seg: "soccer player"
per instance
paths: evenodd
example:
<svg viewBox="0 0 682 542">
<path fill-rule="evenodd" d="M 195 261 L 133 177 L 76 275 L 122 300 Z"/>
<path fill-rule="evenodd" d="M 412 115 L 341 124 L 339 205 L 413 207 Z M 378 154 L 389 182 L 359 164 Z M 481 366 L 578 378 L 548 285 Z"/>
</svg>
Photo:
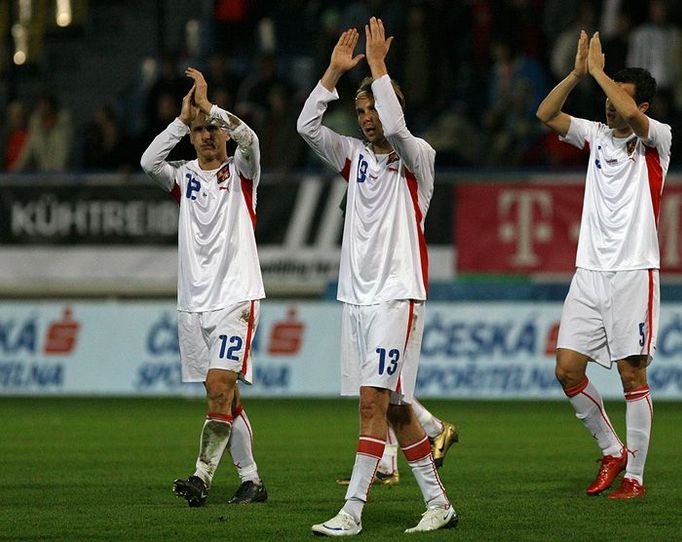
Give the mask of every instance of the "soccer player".
<svg viewBox="0 0 682 542">
<path fill-rule="evenodd" d="M 208 101 L 206 80 L 199 71 L 189 67 L 185 74 L 195 82 L 183 100 L 180 114 L 151 144 L 140 159 L 143 170 L 164 189 L 177 195 L 179 205 L 178 325 L 183 381 L 205 383 L 208 407 L 200 438 L 200 448 L 194 475 L 174 481 L 174 493 L 187 500 L 190 507 L 203 506 L 215 472 L 228 443 L 242 483 L 230 503 L 264 502 L 267 498 L 267 492 L 258 474 L 251 447 L 251 427 L 240 401 L 237 380 L 250 383 L 252 377 L 251 346 L 259 317 L 259 305 L 264 293 L 254 234 L 257 185 L 260 177 L 259 148 L 257 135 L 237 117 Z M 188 133 L 198 157 L 191 161 L 166 162 L 166 158 L 175 145 Z M 235 155 L 228 158 L 226 144 L 231 137 L 237 144 Z"/>
<path fill-rule="evenodd" d="M 659 314 L 659 251 L 657 231 L 664 180 L 669 166 L 672 136 L 670 127 L 645 115 L 656 92 L 656 81 L 645 69 L 625 68 L 610 78 L 604 72 L 605 60 L 597 32 L 589 39 L 584 31 L 580 34 L 573 71 L 551 91 L 538 108 L 537 117 L 567 142 L 579 148 L 589 145 L 590 154 L 576 261 L 576 271 L 563 307 L 557 344 L 556 375 L 579 418 L 603 451 L 597 478 L 586 489 L 588 495 L 597 495 L 610 487 L 621 471 L 626 470 L 621 485 L 608 496 L 613 499 L 625 499 L 644 496 L 643 472 L 648 449 L 653 412 L 646 371 L 655 351 Z M 606 413 L 600 394 L 585 375 L 589 360 L 609 368 L 615 363 L 620 374 L 626 401 L 626 448 L 616 433 Z M 606 94 L 606 124 L 572 117 L 561 111 L 567 96 L 588 72 Z"/>
<path fill-rule="evenodd" d="M 330 536 L 351 536 L 362 532 L 361 516 L 374 475 L 384 450 L 389 420 L 420 488 L 427 508 L 418 524 L 406 532 L 430 531 L 456 525 L 458 518 L 446 495 L 433 460 L 429 439 L 410 406 L 415 384 L 423 329 L 427 274 L 427 254 L 423 231 L 425 217 L 433 191 L 435 150 L 423 140 L 415 137 L 407 130 L 401 104 L 402 95 L 388 75 L 385 59 L 393 38 L 386 38 L 382 21 L 373 17 L 365 27 L 366 54 L 353 55 L 359 36 L 356 28 L 344 31 L 334 48 L 328 68 L 306 101 L 297 123 L 298 132 L 321 158 L 348 181 L 348 197 L 345 217 L 337 298 L 343 303 L 341 338 L 342 395 L 360 395 L 360 433 L 355 460 L 345 504 L 338 514 L 326 522 L 312 526 L 313 533 Z M 353 68 L 366 56 L 372 76 L 362 82 L 355 97 L 357 119 L 366 141 L 340 135 L 322 125 L 322 118 L 329 102 L 338 98 L 336 84 L 344 73 Z"/>
</svg>

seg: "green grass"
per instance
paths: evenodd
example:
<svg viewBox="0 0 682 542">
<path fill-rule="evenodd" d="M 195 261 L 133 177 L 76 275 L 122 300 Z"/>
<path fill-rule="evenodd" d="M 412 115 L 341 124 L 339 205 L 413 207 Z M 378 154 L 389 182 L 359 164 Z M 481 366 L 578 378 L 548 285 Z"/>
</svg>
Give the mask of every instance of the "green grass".
<svg viewBox="0 0 682 542">
<path fill-rule="evenodd" d="M 347 475 L 352 467 L 357 431 L 356 404 L 348 400 L 247 400 L 246 406 L 255 432 L 255 454 L 270 496 L 268 504 L 237 507 L 224 505 L 239 483 L 227 456 L 217 475 L 206 507 L 192 510 L 170 493 L 172 479 L 192 472 L 204 410 L 203 402 L 180 399 L 89 399 L 1 398 L 0 403 L 0 540 L 280 540 L 313 540 L 309 525 L 328 519 L 342 506 L 345 489 L 334 482 L 337 477 Z M 435 414 L 461 425 L 462 442 L 452 449 L 440 474 L 461 519 L 457 529 L 408 537 L 401 531 L 416 524 L 423 509 L 419 491 L 405 463 L 401 463 L 402 481 L 397 487 L 374 487 L 363 517 L 363 538 L 371 541 L 409 538 L 464 541 L 569 540 L 614 541 L 679 539 L 679 507 L 682 483 L 677 432 L 682 423 L 682 404 L 658 402 L 646 475 L 647 498 L 631 501 L 612 501 L 602 497 L 587 497 L 583 491 L 596 472 L 598 449 L 565 402 L 480 402 L 424 401 Z M 618 402 L 607 405 L 612 421 L 623 436 L 624 405 Z"/>
</svg>

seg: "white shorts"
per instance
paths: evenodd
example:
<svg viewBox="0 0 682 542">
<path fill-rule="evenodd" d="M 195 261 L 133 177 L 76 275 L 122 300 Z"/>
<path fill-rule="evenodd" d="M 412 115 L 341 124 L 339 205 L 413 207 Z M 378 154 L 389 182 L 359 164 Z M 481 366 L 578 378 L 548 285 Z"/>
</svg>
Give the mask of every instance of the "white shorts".
<svg viewBox="0 0 682 542">
<path fill-rule="evenodd" d="M 242 302 L 218 310 L 203 312 L 178 311 L 178 330 L 183 382 L 205 382 L 209 369 L 223 369 L 239 373 L 239 378 L 250 385 L 252 378 L 251 346 L 258 323 L 260 302 L 256 300 Z"/>
<path fill-rule="evenodd" d="M 655 269 L 620 271 L 594 271 L 578 268 L 574 276 L 563 307 L 557 344 L 557 348 L 566 348 L 586 355 L 592 360 L 608 368 L 616 361 L 635 355 L 647 355 L 650 361 L 655 353 L 659 319 L 660 300 L 659 291 L 659 271 Z"/>
<path fill-rule="evenodd" d="M 369 386 L 391 390 L 391 404 L 410 404 L 413 398 L 424 326 L 424 301 L 392 300 L 375 305 L 363 306 L 344 303 L 343 308 L 341 334 L 341 395 L 358 395 L 361 386 Z"/>
</svg>

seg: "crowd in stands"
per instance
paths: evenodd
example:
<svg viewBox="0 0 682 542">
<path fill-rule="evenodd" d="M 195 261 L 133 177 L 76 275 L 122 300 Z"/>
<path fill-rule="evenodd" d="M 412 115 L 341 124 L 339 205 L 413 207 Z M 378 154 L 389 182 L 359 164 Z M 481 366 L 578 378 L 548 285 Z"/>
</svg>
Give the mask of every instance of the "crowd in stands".
<svg viewBox="0 0 682 542">
<path fill-rule="evenodd" d="M 535 117 L 535 109 L 551 87 L 572 70 L 579 30 L 600 31 L 609 74 L 627 65 L 645 67 L 656 77 L 660 90 L 649 114 L 671 125 L 677 134 L 682 112 L 682 3 L 665 0 L 342 0 L 334 1 L 284 0 L 273 2 L 215 0 L 213 13 L 199 33 L 212 38 L 192 52 L 163 52 L 140 67 L 140 81 L 128 87 L 137 89 L 106 98 L 91 118 L 74 131 L 74 118 L 59 105 L 59 97 L 47 92 L 31 99 L 31 116 L 24 101 L 12 100 L 6 109 L 0 137 L 0 167 L 6 171 L 137 171 L 139 156 L 153 138 L 178 114 L 181 100 L 190 85 L 183 72 L 189 62 L 205 72 L 211 100 L 243 117 L 260 136 L 263 171 L 283 174 L 301 168 L 318 166 L 296 133 L 295 122 L 304 98 L 321 75 L 340 32 L 350 26 L 361 28 L 370 15 L 380 16 L 395 39 L 389 58 L 391 73 L 404 89 L 407 101 L 406 112 L 411 129 L 437 148 L 437 167 L 561 168 L 584 165 L 584 156 L 548 133 Z M 353 91 L 365 73 L 360 68 L 342 80 L 341 97 L 324 119 L 341 133 L 359 136 L 353 109 Z M 604 118 L 604 97 L 595 84 L 587 77 L 571 96 L 565 110 L 577 116 L 599 120 Z M 188 141 L 174 149 L 171 159 L 194 156 Z M 673 149 L 673 166 L 681 161 L 682 154 Z"/>
</svg>

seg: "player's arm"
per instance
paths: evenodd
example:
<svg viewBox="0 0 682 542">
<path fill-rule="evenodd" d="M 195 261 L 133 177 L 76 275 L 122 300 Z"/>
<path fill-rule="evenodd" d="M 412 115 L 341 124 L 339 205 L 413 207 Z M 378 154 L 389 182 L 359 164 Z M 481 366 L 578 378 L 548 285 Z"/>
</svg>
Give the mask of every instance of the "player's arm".
<svg viewBox="0 0 682 542">
<path fill-rule="evenodd" d="M 393 37 L 386 38 L 383 22 L 373 16 L 365 28 L 367 45 L 366 56 L 374 80 L 372 84 L 372 91 L 375 101 L 375 106 L 383 128 L 384 134 L 391 145 L 410 171 L 415 174 L 420 183 L 432 184 L 434 176 L 435 150 L 423 140 L 415 137 L 407 127 L 403 111 L 391 82 L 385 62 Z"/>
<path fill-rule="evenodd" d="M 646 140 L 649 136 L 649 119 L 645 113 L 649 106 L 647 102 L 637 105 L 634 99 L 604 72 L 605 59 L 602 50 L 598 32 L 595 32 L 589 43 L 588 66 L 589 72 L 602 89 L 613 106 L 633 130 L 636 135 Z"/>
<path fill-rule="evenodd" d="M 297 132 L 321 159 L 327 163 L 337 172 L 342 172 L 350 155 L 350 138 L 342 136 L 322 125 L 322 120 L 329 103 L 339 98 L 336 88 L 337 83 L 343 74 L 354 67 L 365 56 L 361 54 L 353 55 L 359 36 L 356 29 L 348 29 L 342 33 L 332 53 L 329 66 L 324 73 L 320 81 L 305 102 L 302 110 L 297 120 Z"/>
<path fill-rule="evenodd" d="M 568 76 L 554 87 L 547 96 L 540 104 L 536 113 L 537 118 L 552 130 L 565 138 L 569 130 L 571 122 L 571 116 L 563 112 L 562 109 L 567 98 L 570 93 L 580 82 L 587 72 L 588 44 L 587 34 L 582 30 L 578 42 L 574 68 Z"/>
<path fill-rule="evenodd" d="M 193 100 L 196 105 L 208 118 L 217 122 L 220 127 L 228 133 L 231 139 L 235 141 L 238 147 L 235 156 L 235 163 L 239 171 L 251 179 L 257 178 L 260 166 L 260 158 L 259 141 L 255 132 L 237 116 L 210 102 L 207 93 L 207 84 L 203 75 L 199 70 L 189 67 L 185 72 L 187 76 L 193 79 L 195 88 Z"/>
<path fill-rule="evenodd" d="M 143 171 L 163 188 L 168 191 L 172 191 L 176 183 L 175 178 L 175 167 L 166 161 L 167 156 L 182 138 L 189 133 L 189 125 L 197 113 L 196 107 L 192 104 L 195 88 L 194 85 L 183 99 L 180 115 L 163 131 L 156 137 L 142 155 L 140 162 Z"/>
</svg>

